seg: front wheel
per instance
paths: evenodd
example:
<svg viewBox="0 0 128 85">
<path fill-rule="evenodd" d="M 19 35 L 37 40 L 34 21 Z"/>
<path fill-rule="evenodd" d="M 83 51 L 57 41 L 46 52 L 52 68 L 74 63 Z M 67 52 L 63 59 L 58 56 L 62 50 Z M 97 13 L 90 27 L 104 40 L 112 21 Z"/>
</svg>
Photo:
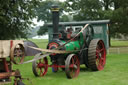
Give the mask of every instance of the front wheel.
<svg viewBox="0 0 128 85">
<path fill-rule="evenodd" d="M 33 61 L 32 65 L 32 69 L 35 76 L 43 76 L 47 73 L 48 67 L 48 61 L 46 56 L 45 58 L 37 60 L 38 61 Z M 39 57 L 43 54 L 40 53 L 38 54 L 36 54 L 35 58 Z"/>
<path fill-rule="evenodd" d="M 69 78 L 70 79 L 78 76 L 80 69 L 80 62 L 77 55 L 73 54 L 70 54 L 67 58 L 65 62 L 65 70 L 67 78 Z"/>
<path fill-rule="evenodd" d="M 88 53 L 88 64 L 90 68 L 94 71 L 98 71 L 103 70 L 106 63 L 106 51 L 105 46 L 103 41 L 99 39 L 95 39 L 91 41 L 89 46 Z"/>
</svg>

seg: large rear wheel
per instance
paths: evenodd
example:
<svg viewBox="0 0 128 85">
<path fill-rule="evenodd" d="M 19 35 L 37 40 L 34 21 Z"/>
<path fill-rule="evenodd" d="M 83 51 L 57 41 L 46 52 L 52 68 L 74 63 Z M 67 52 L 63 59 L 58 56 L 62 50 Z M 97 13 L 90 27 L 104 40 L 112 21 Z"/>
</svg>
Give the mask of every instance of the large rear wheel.
<svg viewBox="0 0 128 85">
<path fill-rule="evenodd" d="M 91 41 L 89 46 L 88 53 L 88 64 L 91 69 L 95 71 L 98 71 L 103 70 L 106 62 L 106 51 L 105 46 L 103 41 L 98 39 L 95 39 Z"/>
</svg>

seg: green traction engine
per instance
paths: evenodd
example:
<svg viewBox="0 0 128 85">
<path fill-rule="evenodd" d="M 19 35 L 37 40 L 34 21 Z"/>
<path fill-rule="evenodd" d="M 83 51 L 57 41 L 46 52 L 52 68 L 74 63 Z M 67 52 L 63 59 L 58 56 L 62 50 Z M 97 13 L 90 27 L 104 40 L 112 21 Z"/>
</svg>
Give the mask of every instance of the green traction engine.
<svg viewBox="0 0 128 85">
<path fill-rule="evenodd" d="M 59 26 L 59 10 L 57 6 L 55 6 L 52 8 L 53 26 L 52 24 L 53 30 L 53 35 L 52 40 L 48 43 L 47 48 L 47 49 L 55 51 L 60 50 L 64 52 L 65 53 L 54 53 L 50 54 L 50 57 L 52 64 L 48 65 L 48 61 L 46 57 L 44 59 L 37 61 L 40 63 L 42 63 L 42 68 L 40 64 L 40 69 L 34 61 L 33 66 L 33 72 L 35 76 L 43 76 L 47 73 L 48 67 L 52 67 L 52 71 L 55 72 L 57 72 L 61 67 L 61 70 L 65 71 L 67 78 L 72 78 L 77 77 L 80 71 L 80 66 L 81 64 L 85 64 L 86 67 L 89 68 L 94 71 L 98 71 L 103 70 L 106 62 L 106 48 L 102 39 L 98 38 L 95 38 L 94 40 L 94 30 L 92 25 L 90 23 L 82 32 L 80 28 L 74 31 L 73 30 L 71 27 L 66 29 L 67 30 L 62 30 L 60 31 L 58 30 Z M 38 67 L 40 71 L 40 73 L 37 72 L 36 67 Z M 86 23 L 85 25 L 87 25 Z"/>
</svg>

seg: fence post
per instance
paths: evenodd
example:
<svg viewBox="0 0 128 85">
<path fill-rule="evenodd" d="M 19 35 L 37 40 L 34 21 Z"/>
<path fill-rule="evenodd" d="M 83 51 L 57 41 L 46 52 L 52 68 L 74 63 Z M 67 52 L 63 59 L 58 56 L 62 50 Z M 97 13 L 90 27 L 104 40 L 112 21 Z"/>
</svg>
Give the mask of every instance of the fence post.
<svg viewBox="0 0 128 85">
<path fill-rule="evenodd" d="M 110 47 L 108 50 L 108 55 L 109 53 L 109 51 Z"/>
<path fill-rule="evenodd" d="M 118 54 L 120 54 L 120 48 L 117 48 Z"/>
</svg>

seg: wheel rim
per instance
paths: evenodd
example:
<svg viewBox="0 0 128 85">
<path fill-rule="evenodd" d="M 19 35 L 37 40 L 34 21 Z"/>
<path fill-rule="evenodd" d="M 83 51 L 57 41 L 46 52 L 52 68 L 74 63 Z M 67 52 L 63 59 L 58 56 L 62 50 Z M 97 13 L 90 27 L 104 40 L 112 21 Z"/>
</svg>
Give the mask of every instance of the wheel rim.
<svg viewBox="0 0 128 85">
<path fill-rule="evenodd" d="M 104 43 L 101 41 L 100 40 L 97 44 L 96 51 L 96 65 L 98 70 L 103 70 L 106 62 L 106 50 L 104 46 Z"/>
<path fill-rule="evenodd" d="M 36 68 L 36 72 L 37 72 L 39 76 L 43 76 L 47 73 L 48 67 L 48 63 L 47 58 L 43 58 L 45 59 L 41 59 L 36 62 L 36 66 L 37 64 Z"/>
<path fill-rule="evenodd" d="M 66 69 L 66 74 L 68 78 L 74 78 L 78 76 L 80 71 L 80 63 L 78 57 L 79 56 L 74 55 L 73 54 L 71 58 L 69 55 L 70 58 L 68 60 L 68 65 L 67 63 L 66 68 L 65 71 Z"/>
<path fill-rule="evenodd" d="M 77 76 L 78 76 L 79 72 L 79 67 L 80 69 L 79 64 L 80 66 L 79 61 L 76 55 L 75 55 L 71 58 L 70 71 L 71 77 L 73 78 Z"/>
<path fill-rule="evenodd" d="M 20 62 L 21 62 L 22 56 L 24 55 L 21 49 L 19 48 L 15 48 L 14 51 L 14 60 Z"/>
<path fill-rule="evenodd" d="M 11 59 L 14 64 L 19 64 L 23 62 L 25 57 L 25 52 L 24 48 L 22 44 L 19 44 L 15 45 L 15 46 L 11 48 L 11 52 L 10 56 L 11 54 Z"/>
</svg>

